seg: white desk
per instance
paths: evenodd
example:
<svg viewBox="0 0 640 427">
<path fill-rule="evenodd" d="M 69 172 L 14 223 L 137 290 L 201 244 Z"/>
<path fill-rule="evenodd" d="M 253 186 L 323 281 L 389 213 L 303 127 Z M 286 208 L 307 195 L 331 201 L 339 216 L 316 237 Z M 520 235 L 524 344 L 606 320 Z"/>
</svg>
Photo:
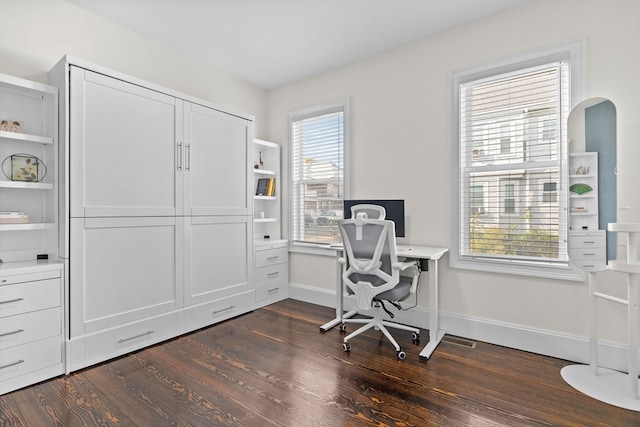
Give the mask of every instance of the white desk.
<svg viewBox="0 0 640 427">
<path fill-rule="evenodd" d="M 445 335 L 445 331 L 439 329 L 438 304 L 438 261 L 448 250 L 448 248 L 407 245 L 397 245 L 398 257 L 428 261 L 429 283 L 429 341 L 419 355 L 421 360 L 425 360 L 429 358 Z M 358 312 L 355 310 L 344 313 L 343 302 L 344 291 L 342 277 L 342 268 L 338 263 L 337 268 L 336 303 L 336 318 L 326 323 L 320 327 L 321 331 L 326 331 L 337 325 L 342 323 L 343 319 L 352 317 Z M 343 250 L 342 246 L 334 246 L 330 246 L 337 251 L 338 256 L 341 256 Z"/>
</svg>

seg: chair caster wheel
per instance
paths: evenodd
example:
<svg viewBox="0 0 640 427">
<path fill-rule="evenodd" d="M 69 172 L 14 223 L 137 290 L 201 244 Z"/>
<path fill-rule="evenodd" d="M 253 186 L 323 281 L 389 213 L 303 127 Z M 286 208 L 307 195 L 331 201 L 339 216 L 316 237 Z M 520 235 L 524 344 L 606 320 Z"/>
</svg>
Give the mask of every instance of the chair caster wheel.
<svg viewBox="0 0 640 427">
<path fill-rule="evenodd" d="M 339 327 L 339 329 L 341 332 L 345 332 L 346 330 L 346 323 L 341 323 Z"/>
<path fill-rule="evenodd" d="M 397 356 L 399 360 L 404 360 L 406 357 L 406 353 L 402 350 L 401 350 L 397 352 Z"/>
<path fill-rule="evenodd" d="M 343 343 L 343 351 L 345 352 L 349 352 L 351 349 L 351 344 L 349 343 Z"/>
<path fill-rule="evenodd" d="M 415 341 L 419 341 L 420 339 L 420 334 L 418 333 L 412 333 L 412 339 L 415 343 Z"/>
</svg>

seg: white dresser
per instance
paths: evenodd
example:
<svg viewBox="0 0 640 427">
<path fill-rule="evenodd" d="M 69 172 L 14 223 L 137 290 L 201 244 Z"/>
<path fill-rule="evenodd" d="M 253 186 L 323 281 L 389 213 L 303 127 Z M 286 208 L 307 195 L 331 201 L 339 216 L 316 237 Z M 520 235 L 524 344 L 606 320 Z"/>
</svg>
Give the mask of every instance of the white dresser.
<svg viewBox="0 0 640 427">
<path fill-rule="evenodd" d="M 63 265 L 59 263 L 43 261 L 26 261 L 0 264 L 0 395 L 64 373 L 65 347 L 64 329 L 62 273 Z"/>
</svg>

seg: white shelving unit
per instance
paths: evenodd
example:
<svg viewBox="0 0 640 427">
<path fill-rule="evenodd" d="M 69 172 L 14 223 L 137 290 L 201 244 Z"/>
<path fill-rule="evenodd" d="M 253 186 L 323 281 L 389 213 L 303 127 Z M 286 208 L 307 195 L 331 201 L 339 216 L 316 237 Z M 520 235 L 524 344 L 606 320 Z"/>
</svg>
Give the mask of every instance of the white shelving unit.
<svg viewBox="0 0 640 427">
<path fill-rule="evenodd" d="M 258 139 L 254 139 L 253 169 L 254 177 L 254 240 L 257 242 L 261 240 L 266 240 L 270 243 L 281 238 L 280 215 L 280 147 L 278 144 L 263 140 Z M 271 179 L 275 180 L 275 190 L 272 195 L 262 195 L 257 193 L 258 183 L 260 179 Z"/>
<path fill-rule="evenodd" d="M 280 146 L 275 143 L 254 138 L 253 168 L 254 178 L 253 224 L 254 233 L 254 274 L 256 301 L 256 306 L 263 306 L 284 299 L 288 297 L 288 241 L 281 238 L 280 159 Z M 259 179 L 275 179 L 273 195 L 262 195 L 257 191 Z"/>
<path fill-rule="evenodd" d="M 572 231 L 585 230 L 598 230 L 598 152 L 582 152 L 580 153 L 571 153 L 569 160 L 569 183 L 570 189 L 573 185 L 585 184 L 592 188 L 592 190 L 581 194 L 569 191 L 570 226 Z"/>
<path fill-rule="evenodd" d="M 598 169 L 598 152 L 577 152 L 570 154 L 569 163 L 569 219 L 570 231 L 569 254 L 572 262 L 583 270 L 592 272 L 605 270 L 607 261 L 606 230 L 599 230 Z M 579 190 L 571 191 L 574 186 L 591 187 L 590 191 Z"/>
<path fill-rule="evenodd" d="M 7 75 L 0 74 L 0 120 L 6 120 L 11 123 L 15 121 L 19 122 L 21 127 L 20 132 L 0 131 L 0 161 L 2 165 L 0 176 L 0 211 L 23 212 L 28 216 L 28 224 L 10 224 L 0 223 L 0 257 L 5 263 L 9 262 L 35 260 L 37 256 L 46 254 L 49 259 L 57 259 L 57 210 L 58 202 L 57 179 L 57 143 L 58 91 L 55 87 Z M 27 182 L 13 179 L 11 163 L 11 156 L 18 154 L 36 157 L 41 162 L 39 166 L 38 181 Z"/>
<path fill-rule="evenodd" d="M 20 123 L 20 132 L 0 131 L 0 160 L 2 167 L 0 174 L 0 212 L 22 212 L 28 216 L 27 223 L 0 223 L 0 296 L 0 395 L 52 377 L 65 372 L 65 358 L 63 264 L 58 261 L 58 192 L 57 183 L 58 90 L 54 87 L 0 73 L 0 120 Z M 38 166 L 37 181 L 22 181 L 12 173 L 12 156 L 17 154 L 38 158 L 44 166 Z"/>
</svg>

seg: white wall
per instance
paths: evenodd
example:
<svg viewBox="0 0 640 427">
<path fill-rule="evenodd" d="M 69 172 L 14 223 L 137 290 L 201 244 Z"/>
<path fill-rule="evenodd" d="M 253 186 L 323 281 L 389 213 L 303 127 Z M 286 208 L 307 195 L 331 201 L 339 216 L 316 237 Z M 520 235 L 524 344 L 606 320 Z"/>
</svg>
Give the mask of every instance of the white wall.
<svg viewBox="0 0 640 427">
<path fill-rule="evenodd" d="M 184 54 L 102 18 L 63 0 L 0 0 L 0 72 L 46 83 L 48 70 L 66 54 L 194 96 L 210 101 L 223 107 L 227 107 L 255 116 L 255 136 L 265 136 L 267 92 L 218 70 L 212 69 Z"/>
<path fill-rule="evenodd" d="M 600 0 L 537 1 L 505 12 L 499 15 L 274 91 L 270 92 L 268 134 L 271 140 L 287 143 L 287 115 L 289 111 L 347 96 L 351 97 L 352 126 L 351 131 L 351 198 L 403 198 L 406 202 L 408 243 L 449 246 L 451 219 L 449 196 L 453 190 L 449 185 L 449 76 L 451 71 L 484 63 L 548 45 L 578 38 L 585 41 L 586 69 L 585 96 L 605 96 L 616 104 L 618 116 L 618 154 L 619 158 L 618 197 L 620 222 L 640 222 L 640 66 L 640 2 Z M 588 336 L 588 300 L 586 283 L 552 280 L 449 269 L 446 260 L 441 272 L 441 311 L 454 317 L 563 336 L 582 337 Z M 291 254 L 291 283 L 326 294 L 335 289 L 334 258 L 305 254 Z M 625 312 L 621 307 L 602 307 L 601 333 L 605 339 L 620 343 L 626 341 Z M 626 290 L 623 275 L 607 272 L 597 276 L 608 290 L 622 296 Z M 474 336 L 473 330 L 452 331 L 464 336 Z M 419 306 L 427 307 L 426 291 L 422 293 Z"/>
</svg>

